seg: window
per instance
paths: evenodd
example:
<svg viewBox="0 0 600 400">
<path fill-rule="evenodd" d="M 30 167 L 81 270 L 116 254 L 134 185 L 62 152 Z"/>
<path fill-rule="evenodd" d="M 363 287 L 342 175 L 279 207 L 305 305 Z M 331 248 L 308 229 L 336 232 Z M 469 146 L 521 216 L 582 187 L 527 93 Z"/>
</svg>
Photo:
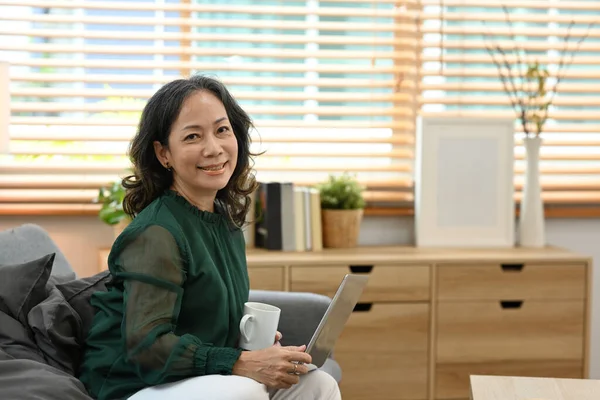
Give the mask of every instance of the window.
<svg viewBox="0 0 600 400">
<path fill-rule="evenodd" d="M 52 210 L 90 209 L 98 187 L 123 175 L 129 164 L 126 152 L 144 103 L 160 85 L 178 77 L 198 73 L 214 74 L 224 81 L 255 121 L 254 150 L 267 152 L 255 161 L 259 180 L 283 180 L 310 185 L 325 179 L 328 174 L 349 170 L 367 187 L 366 197 L 371 207 L 412 203 L 412 166 L 414 119 L 418 109 L 418 28 L 415 1 L 270 1 L 248 0 L 224 1 L 164 0 L 76 1 L 0 0 L 0 57 L 10 62 L 10 84 L 11 106 L 9 152 L 0 159 L 4 173 L 0 178 L 0 206 Z"/>
<path fill-rule="evenodd" d="M 514 116 L 485 45 L 494 42 L 512 47 L 513 40 L 555 72 L 567 35 L 574 44 L 582 35 L 588 34 L 560 86 L 543 135 L 542 165 L 544 197 L 548 205 L 598 205 L 600 198 L 600 25 L 587 32 L 588 25 L 600 19 L 600 4 L 596 1 L 541 0 L 537 1 L 403 0 L 235 0 L 215 2 L 210 0 L 75 0 L 71 1 L 0 0 L 0 59 L 10 62 L 10 137 L 0 141 L 9 150 L 0 155 L 0 210 L 67 210 L 97 210 L 91 202 L 99 187 L 123 175 L 129 165 L 126 151 L 145 101 L 163 84 L 178 77 L 198 73 L 214 74 L 224 81 L 255 120 L 254 150 L 267 152 L 255 161 L 259 180 L 285 180 L 306 186 L 323 180 L 329 173 L 354 172 L 367 188 L 366 196 L 370 209 L 411 206 L 415 116 L 426 115 Z M 523 182 L 524 165 L 521 128 L 517 122 L 516 177 L 517 199 Z M 502 10 L 503 3 L 509 7 L 512 29 Z"/>
<path fill-rule="evenodd" d="M 423 31 L 422 111 L 424 115 L 461 116 L 514 116 L 500 81 L 496 67 L 485 47 L 499 45 L 505 49 L 510 60 L 518 60 L 515 45 L 526 52 L 529 61 L 537 60 L 547 66 L 554 77 L 559 67 L 560 55 L 568 38 L 567 61 L 571 49 L 575 49 L 578 41 L 587 34 L 587 38 L 576 53 L 570 68 L 563 69 L 564 79 L 559 83 L 558 92 L 542 135 L 544 142 L 541 153 L 541 178 L 545 203 L 550 206 L 575 205 L 598 205 L 600 201 L 600 71 L 600 32 L 598 24 L 589 30 L 590 24 L 600 20 L 600 3 L 596 1 L 515 1 L 423 0 Z M 522 126 L 516 122 L 516 179 L 517 199 L 524 180 L 523 172 L 525 168 Z M 502 9 L 503 4 L 508 7 L 510 24 Z"/>
</svg>

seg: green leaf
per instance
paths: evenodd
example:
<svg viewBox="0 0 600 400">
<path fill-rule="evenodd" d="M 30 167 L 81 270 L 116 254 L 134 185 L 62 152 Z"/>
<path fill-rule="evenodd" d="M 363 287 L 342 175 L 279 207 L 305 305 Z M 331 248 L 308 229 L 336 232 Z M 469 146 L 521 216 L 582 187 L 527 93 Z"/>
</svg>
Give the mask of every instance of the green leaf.
<svg viewBox="0 0 600 400">
<path fill-rule="evenodd" d="M 345 210 L 356 209 L 364 209 L 365 203 L 363 196 L 363 187 L 361 187 L 354 177 L 345 172 L 343 175 L 339 176 L 330 175 L 327 181 L 318 185 L 317 188 L 319 190 L 321 199 L 321 208 L 326 209 L 341 209 Z"/>
<path fill-rule="evenodd" d="M 116 181 L 108 187 L 103 187 L 99 189 L 98 196 L 94 201 L 102 205 L 99 214 L 99 219 L 110 225 L 116 224 L 125 219 L 130 218 L 123 210 L 123 202 L 126 192 L 125 188 L 122 186 L 120 181 Z"/>
</svg>

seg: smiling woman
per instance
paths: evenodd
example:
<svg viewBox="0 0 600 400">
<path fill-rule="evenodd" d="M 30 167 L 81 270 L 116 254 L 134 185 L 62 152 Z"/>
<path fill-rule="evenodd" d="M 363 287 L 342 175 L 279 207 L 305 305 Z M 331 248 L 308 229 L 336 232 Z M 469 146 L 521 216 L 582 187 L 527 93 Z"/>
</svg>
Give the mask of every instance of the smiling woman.
<svg viewBox="0 0 600 400">
<path fill-rule="evenodd" d="M 153 201 L 156 197 L 169 188 L 177 192 L 199 208 L 210 212 L 214 212 L 213 199 L 219 201 L 235 225 L 242 226 L 249 204 L 249 194 L 257 187 L 250 166 L 251 159 L 249 130 L 252 125 L 249 117 L 241 108 L 222 83 L 214 79 L 201 76 L 176 80 L 162 87 L 148 102 L 143 111 L 137 134 L 132 140 L 130 154 L 135 172 L 123 180 L 123 186 L 129 189 L 124 201 L 124 210 L 133 217 Z"/>
<path fill-rule="evenodd" d="M 86 349 L 80 378 L 91 395 L 98 400 L 129 398 L 140 400 L 181 397 L 188 399 L 211 398 L 225 400 L 243 398 L 255 400 L 307 398 L 329 400 L 340 400 L 340 391 L 333 377 L 322 371 L 311 372 L 303 365 L 312 363 L 305 346 L 284 348 L 276 343 L 264 349 L 243 352 L 239 345 L 239 324 L 250 293 L 243 234 L 241 228 L 250 204 L 248 195 L 256 186 L 250 163 L 250 119 L 221 82 L 204 76 L 195 76 L 188 79 L 177 79 L 165 85 L 151 97 L 143 111 L 138 131 L 131 143 L 133 174 L 122 180 L 126 191 L 123 209 L 134 219 L 116 239 L 107 258 L 112 282 L 108 291 L 95 293 L 90 301 L 96 311 L 86 342 Z"/>
<path fill-rule="evenodd" d="M 212 92 L 198 91 L 187 98 L 183 104 L 165 145 L 158 140 L 154 141 L 154 149 L 158 159 L 173 175 L 173 181 L 172 188 L 190 198 L 194 198 L 198 201 L 197 206 L 210 211 L 214 211 L 212 200 L 218 191 L 225 188 L 237 165 L 238 145 L 223 104 Z"/>
</svg>

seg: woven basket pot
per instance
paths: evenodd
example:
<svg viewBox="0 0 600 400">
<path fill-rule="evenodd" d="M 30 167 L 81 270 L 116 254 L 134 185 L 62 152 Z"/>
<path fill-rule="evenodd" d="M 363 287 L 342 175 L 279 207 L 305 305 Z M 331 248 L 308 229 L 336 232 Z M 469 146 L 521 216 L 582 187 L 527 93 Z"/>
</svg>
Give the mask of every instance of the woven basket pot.
<svg viewBox="0 0 600 400">
<path fill-rule="evenodd" d="M 363 209 L 351 210 L 338 210 L 322 209 L 323 246 L 327 248 L 349 248 L 356 247 L 357 245 L 363 213 Z"/>
</svg>

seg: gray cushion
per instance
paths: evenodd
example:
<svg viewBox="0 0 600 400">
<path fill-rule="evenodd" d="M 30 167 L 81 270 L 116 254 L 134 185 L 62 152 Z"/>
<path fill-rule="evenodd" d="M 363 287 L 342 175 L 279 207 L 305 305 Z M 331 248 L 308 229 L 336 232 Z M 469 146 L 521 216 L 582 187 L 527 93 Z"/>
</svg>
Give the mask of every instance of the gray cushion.
<svg viewBox="0 0 600 400">
<path fill-rule="evenodd" d="M 281 343 L 285 346 L 292 345 L 296 346 L 305 344 L 308 345 L 313 334 L 331 302 L 330 298 L 326 296 L 309 293 L 266 291 L 251 290 L 249 297 L 250 301 L 261 302 L 273 305 L 281 309 L 279 329 L 283 335 Z M 320 369 L 326 372 L 340 382 L 342 377 L 342 371 L 339 365 L 333 358 L 333 353 L 330 357 Z"/>
<path fill-rule="evenodd" d="M 342 378 L 342 371 L 340 366 L 337 362 L 337 361 L 331 358 L 328 358 L 320 369 L 321 370 L 327 373 L 334 378 L 337 382 L 341 382 Z"/>
<path fill-rule="evenodd" d="M 15 359 L 22 359 L 31 360 L 43 363 L 45 362 L 44 356 L 38 348 L 33 337 L 33 332 L 14 318 L 1 310 L 0 311 L 0 351 L 6 358 Z"/>
<path fill-rule="evenodd" d="M 46 296 L 46 292 L 45 288 L 52 270 L 55 254 L 53 253 L 31 261 L 14 265 L 5 265 L 0 267 L 0 302 L 2 302 L 7 313 L 24 325 L 27 325 L 27 315 L 31 309 L 43 300 Z"/>
<path fill-rule="evenodd" d="M 285 292 L 252 290 L 250 293 L 250 301 L 266 303 L 278 307 L 282 310 L 280 318 L 279 329 L 283 333 L 282 345 L 286 346 L 290 345 L 297 346 L 308 344 L 319 323 L 326 311 L 331 301 L 328 297 L 311 293 Z"/>
<path fill-rule="evenodd" d="M 46 363 L 71 375 L 75 374 L 79 367 L 82 355 L 84 342 L 80 340 L 82 328 L 81 318 L 56 287 L 52 287 L 46 298 L 32 309 L 28 316 L 28 321 L 38 348 L 43 354 Z"/>
<path fill-rule="evenodd" d="M 81 319 L 82 326 L 78 338 L 82 343 L 85 341 L 95 313 L 95 309 L 90 303 L 91 296 L 94 292 L 107 290 L 106 285 L 111 278 L 109 271 L 104 271 L 93 276 L 81 279 L 79 279 L 56 285 L 56 286 L 62 293 L 67 301 L 77 313 Z"/>
<path fill-rule="evenodd" d="M 45 230 L 38 226 L 33 224 L 25 224 L 18 227 L 0 232 L 0 266 L 7 265 L 19 264 L 37 259 L 45 255 L 52 253 L 56 253 L 52 275 L 54 281 L 64 281 L 76 279 L 76 275 L 68 262 L 60 250 Z"/>
<path fill-rule="evenodd" d="M 26 360 L 12 359 L 0 350 L 0 399 L 15 400 L 92 400 L 86 391 L 83 384 L 76 378 L 51 366 L 36 361 Z"/>
</svg>

